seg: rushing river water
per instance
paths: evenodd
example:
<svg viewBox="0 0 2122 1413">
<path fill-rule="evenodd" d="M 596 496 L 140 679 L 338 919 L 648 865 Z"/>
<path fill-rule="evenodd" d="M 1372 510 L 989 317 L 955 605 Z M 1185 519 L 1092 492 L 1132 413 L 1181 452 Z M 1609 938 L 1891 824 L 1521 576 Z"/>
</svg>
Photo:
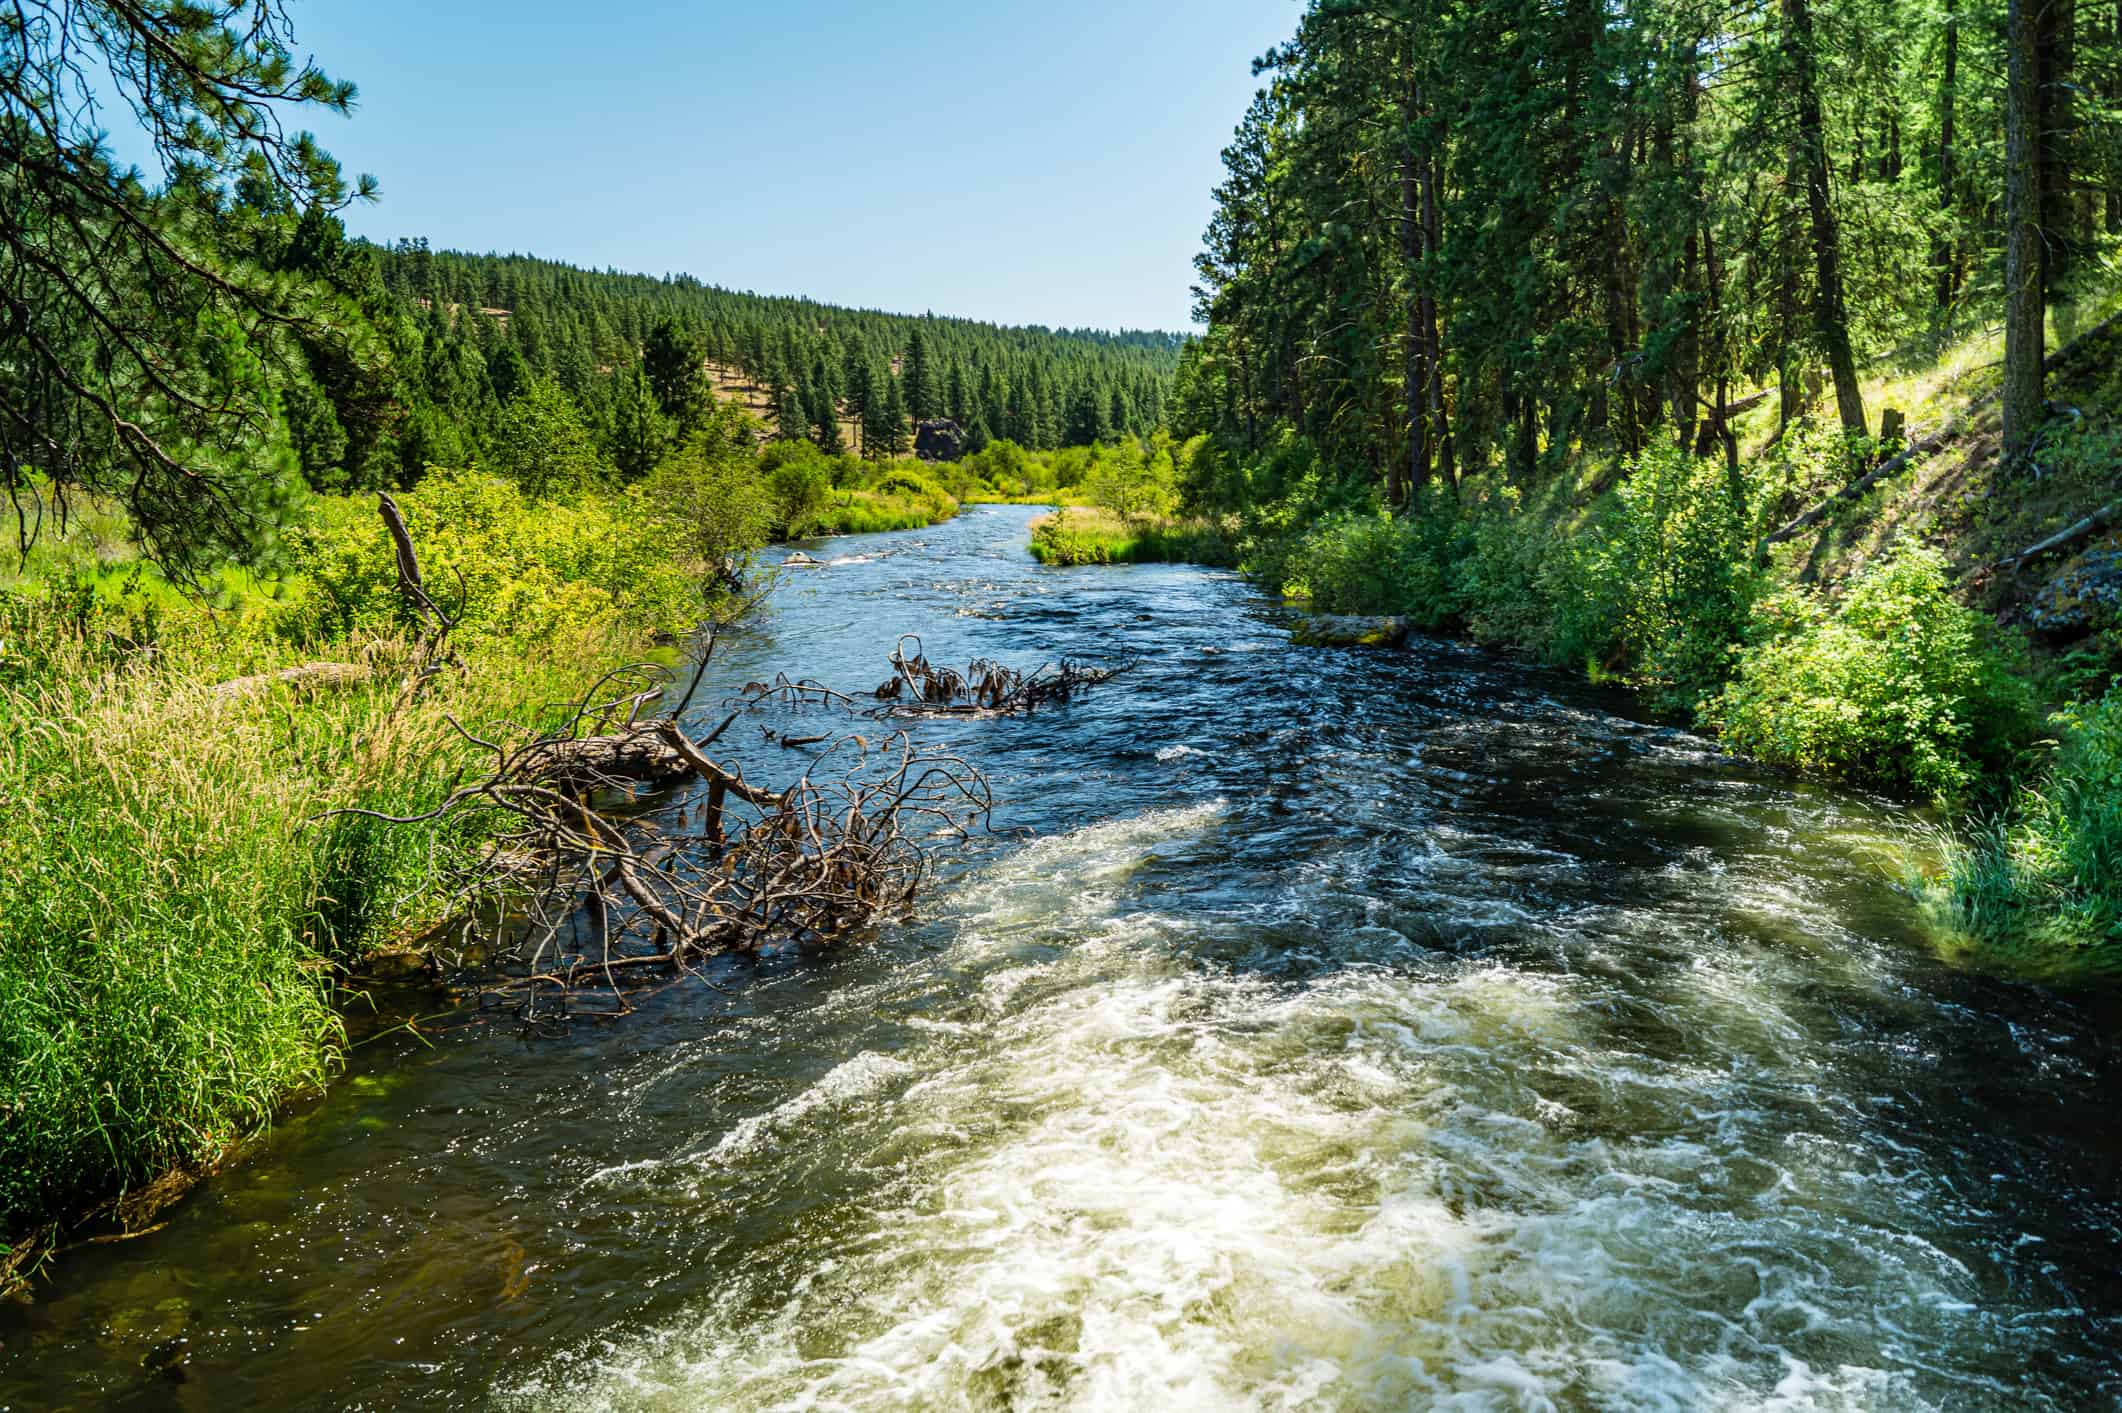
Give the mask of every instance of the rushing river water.
<svg viewBox="0 0 2122 1413">
<path fill-rule="evenodd" d="M 786 669 L 856 689 L 875 685 L 897 632 L 919 630 L 937 661 L 1141 658 L 1137 671 L 1050 715 L 930 728 L 990 774 L 1019 838 L 984 843 L 909 924 L 856 953 L 731 965 L 622 1021 L 534 1039 L 501 1022 L 361 1047 L 346 1081 L 140 1241 L 73 1252 L 32 1306 L 0 1307 L 0 1408 L 1001 1409 L 2092 1409 L 2122 1400 L 2122 1144 L 2113 1125 L 2117 1006 L 1971 976 L 1936 961 L 1884 874 L 1894 812 L 1723 760 L 1698 738 L 1630 720 L 1617 700 L 1446 642 L 1390 654 L 1293 649 L 1275 612 L 1233 577 L 1184 568 L 1045 571 L 1025 556 L 1027 511 L 992 508 L 931 530 L 813 546 L 830 567 L 792 571 L 765 620 L 725 645 L 719 687 Z"/>
</svg>

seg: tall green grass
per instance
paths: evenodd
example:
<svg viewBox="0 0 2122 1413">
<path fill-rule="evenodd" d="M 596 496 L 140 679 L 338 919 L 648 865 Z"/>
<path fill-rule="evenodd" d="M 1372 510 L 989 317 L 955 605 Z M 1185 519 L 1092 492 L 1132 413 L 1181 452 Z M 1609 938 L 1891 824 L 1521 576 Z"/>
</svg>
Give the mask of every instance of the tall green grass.
<svg viewBox="0 0 2122 1413">
<path fill-rule="evenodd" d="M 398 701 L 410 644 L 387 634 L 303 647 L 233 630 L 200 612 L 150 632 L 138 619 L 62 592 L 0 595 L 0 922 L 0 1235 L 71 1213 L 87 1201 L 216 1155 L 265 1122 L 285 1098 L 327 1081 L 343 1038 L 333 1006 L 334 963 L 402 937 L 435 919 L 444 904 L 437 871 L 481 846 L 475 829 L 403 830 L 325 812 L 347 806 L 410 814 L 436 802 L 476 752 L 445 722 L 530 724 L 576 690 L 583 674 L 616 650 L 604 629 L 552 640 L 535 654 L 489 646 L 409 708 Z M 307 694 L 279 685 L 231 694 L 216 684 L 323 656 L 370 667 L 370 685 Z"/>
<path fill-rule="evenodd" d="M 906 464 L 889 469 L 869 488 L 838 491 L 830 501 L 810 514 L 805 525 L 805 535 L 821 536 L 883 532 L 923 528 L 954 518 L 961 504 L 926 475 Z"/>
<path fill-rule="evenodd" d="M 2122 684 L 2097 703 L 2068 710 L 2057 719 L 2060 740 L 2052 758 L 2004 812 L 1944 841 L 1944 868 L 1915 882 L 1930 912 L 1951 936 L 1996 956 L 2034 968 L 2060 960 L 2108 973 L 2122 973 Z"/>
<path fill-rule="evenodd" d="M 1068 507 L 1033 522 L 1029 552 L 1042 563 L 1052 566 L 1146 563 L 1193 563 L 1226 567 L 1236 566 L 1236 550 L 1225 527 L 1213 520 L 1125 519 L 1101 508 Z"/>
</svg>

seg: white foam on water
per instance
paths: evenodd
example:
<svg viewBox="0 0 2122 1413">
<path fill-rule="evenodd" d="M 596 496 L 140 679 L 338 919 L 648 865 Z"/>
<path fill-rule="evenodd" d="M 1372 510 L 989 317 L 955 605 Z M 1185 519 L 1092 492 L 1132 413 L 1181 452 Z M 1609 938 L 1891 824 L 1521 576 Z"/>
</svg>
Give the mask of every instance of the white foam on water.
<svg viewBox="0 0 2122 1413">
<path fill-rule="evenodd" d="M 978 977 L 964 1013 L 889 1056 L 868 1052 L 669 1166 L 692 1170 L 743 1161 L 749 1181 L 768 1181 L 776 1161 L 829 1151 L 894 1178 L 861 1196 L 828 1246 L 793 1231 L 700 1307 L 538 1371 L 502 1398 L 535 1409 L 1103 1409 L 1796 1410 L 1924 1407 L 1906 1353 L 1949 1349 L 1980 1313 L 1973 1277 L 1938 1249 L 1880 1228 L 1868 1203 L 1921 1201 L 1922 1192 L 1867 1192 L 1883 1178 L 1819 1133 L 1766 1139 L 1751 1093 L 1760 1049 L 1812 1063 L 1783 1008 L 1784 973 L 1727 953 L 1673 987 L 1734 1033 L 1727 1064 L 1615 1050 L 1599 1025 L 1615 994 L 1604 978 L 1464 962 L 1413 975 L 1355 967 L 1300 985 L 1199 967 L 1169 945 L 1181 921 L 1130 908 L 1124 881 L 1160 844 L 1211 834 L 1226 812 L 1220 803 L 1098 826 L 1037 843 L 963 887 L 952 910 L 960 935 L 944 960 Z M 1068 947 L 1023 947 L 1025 928 L 1072 938 Z"/>
</svg>

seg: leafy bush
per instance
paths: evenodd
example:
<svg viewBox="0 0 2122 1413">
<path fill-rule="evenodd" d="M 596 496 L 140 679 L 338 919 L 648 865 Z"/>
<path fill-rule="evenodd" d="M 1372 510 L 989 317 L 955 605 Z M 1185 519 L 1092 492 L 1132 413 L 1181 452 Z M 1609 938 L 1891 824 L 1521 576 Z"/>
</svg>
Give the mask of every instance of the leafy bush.
<svg viewBox="0 0 2122 1413">
<path fill-rule="evenodd" d="M 767 494 L 771 498 L 776 525 L 787 538 L 800 538 L 808 534 L 820 513 L 831 499 L 833 487 L 830 460 L 807 443 L 782 442 L 775 446 L 799 448 L 796 453 L 782 455 L 770 464 L 768 458 L 762 458 Z"/>
<path fill-rule="evenodd" d="M 695 434 L 653 471 L 637 492 L 652 525 L 674 537 L 679 556 L 711 585 L 742 576 L 742 570 L 771 536 L 775 513 L 771 499 L 758 476 L 747 436 L 734 436 L 712 428 Z"/>
<path fill-rule="evenodd" d="M 1624 676 L 1664 712 L 1685 714 L 1724 685 L 1731 673 L 1731 650 L 1745 630 L 1761 582 L 1754 565 L 1755 523 L 1748 487 L 1715 461 L 1696 460 L 1663 443 L 1636 458 L 1592 532 L 1574 541 L 1551 573 L 1557 600 L 1552 645 L 1556 656 Z"/>
<path fill-rule="evenodd" d="M 1124 521 L 1105 509 L 1069 508 L 1033 521 L 1030 551 L 1042 563 L 1053 566 L 1141 563 L 1190 563 L 1234 567 L 1236 552 L 1224 525 L 1207 519 L 1157 522 Z"/>
<path fill-rule="evenodd" d="M 1282 590 L 1288 597 L 1308 599 L 1317 610 L 1330 613 L 1403 615 L 1430 630 L 1455 622 L 1458 607 L 1452 592 L 1451 569 L 1463 549 L 1462 523 L 1450 514 L 1421 514 L 1397 520 L 1376 512 L 1344 512 L 1327 517 L 1298 539 L 1282 560 Z"/>
<path fill-rule="evenodd" d="M 1178 504 L 1177 480 L 1170 446 L 1166 438 L 1145 455 L 1143 447 L 1129 439 L 1111 448 L 1100 448 L 1102 453 L 1089 474 L 1084 486 L 1092 501 L 1124 520 L 1150 520 L 1170 516 Z"/>
<path fill-rule="evenodd" d="M 682 492 L 655 476 L 641 492 L 584 495 L 568 504 L 530 502 L 505 480 L 479 472 L 436 470 L 399 501 L 435 597 L 461 616 L 460 633 L 467 637 L 534 638 L 606 621 L 651 632 L 682 633 L 698 622 L 704 611 L 699 581 L 683 562 L 729 540 L 733 547 L 754 547 L 764 533 L 759 511 L 746 511 L 739 529 L 719 526 L 720 492 L 703 482 L 687 482 Z M 289 537 L 292 566 L 304 579 L 279 624 L 287 637 L 320 638 L 396 630 L 406 623 L 406 605 L 398 591 L 394 556 L 369 497 L 320 499 Z"/>
<path fill-rule="evenodd" d="M 2032 693 L 1995 642 L 1987 619 L 1952 600 L 1945 560 L 1934 551 L 1907 550 L 1859 575 L 1840 607 L 1830 610 L 1817 599 L 1791 592 L 1770 596 L 1757 609 L 1735 679 L 1704 711 L 1731 747 L 1762 759 L 1838 778 L 1943 798 L 1961 798 L 1986 768 L 2003 765 L 2031 733 Z"/>
<path fill-rule="evenodd" d="M 524 494 L 534 500 L 566 499 L 610 485 L 615 476 L 599 453 L 589 428 L 567 393 L 552 378 L 534 378 L 503 410 L 493 434 L 489 457 L 492 469 L 512 480 Z"/>
<path fill-rule="evenodd" d="M 1467 552 L 1454 568 L 1453 591 L 1470 634 L 1481 641 L 1512 647 L 1564 665 L 1583 666 L 1587 656 L 1577 644 L 1559 642 L 1558 613 L 1568 582 L 1569 560 L 1566 543 L 1551 518 L 1525 508 L 1518 489 L 1506 486 L 1474 502 L 1467 510 Z"/>
</svg>

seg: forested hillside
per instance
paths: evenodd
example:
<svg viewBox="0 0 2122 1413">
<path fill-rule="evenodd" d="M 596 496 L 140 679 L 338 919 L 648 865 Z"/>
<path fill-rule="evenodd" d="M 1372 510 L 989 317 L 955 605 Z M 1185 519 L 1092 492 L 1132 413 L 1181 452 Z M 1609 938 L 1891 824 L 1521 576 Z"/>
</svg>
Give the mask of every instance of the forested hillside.
<svg viewBox="0 0 2122 1413">
<path fill-rule="evenodd" d="M 586 270 L 524 256 L 475 256 L 431 251 L 423 241 L 402 241 L 387 250 L 345 240 L 330 222 L 317 221 L 280 256 L 357 301 L 384 336 L 389 352 L 365 383 L 347 386 L 331 353 L 309 360 L 312 383 L 290 395 L 297 445 L 307 477 L 318 486 L 364 487 L 408 482 L 427 464 L 455 465 L 480 455 L 501 410 L 531 378 L 551 378 L 568 397 L 610 461 L 629 476 L 651 467 L 711 391 L 698 376 L 702 362 L 740 373 L 759 388 L 775 435 L 878 459 L 910 449 L 910 422 L 949 417 L 965 429 L 968 451 L 1005 438 L 1033 450 L 1092 444 L 1119 435 L 1146 435 L 1159 424 L 1182 339 L 1170 334 L 1010 328 L 932 316 L 901 316 L 728 291 L 684 275 L 661 278 Z"/>
<path fill-rule="evenodd" d="M 1423 481 L 1498 461 L 1520 477 L 1552 474 L 1574 449 L 1604 445 L 1631 456 L 1656 439 L 1737 458 L 1731 403 L 1749 389 L 1767 389 L 1785 423 L 1825 398 L 1840 425 L 1858 436 L 1881 432 L 1884 408 L 1865 405 L 1859 365 L 1879 357 L 1922 358 L 1963 328 L 2001 318 L 2006 300 L 2008 92 L 2025 85 L 2024 128 L 2010 172 L 2025 181 L 2036 257 L 2010 288 L 2054 300 L 2102 279 L 2122 214 L 2116 8 L 2066 0 L 1794 0 L 1714 6 L 1676 0 L 1455 3 L 1316 0 L 1290 40 L 1259 61 L 1266 84 L 1235 135 L 1200 265 L 1199 312 L 1211 327 L 1187 366 L 1185 418 L 1255 446 L 1279 422 L 1313 439 L 1330 459 L 1374 465 L 1392 502 Z"/>
</svg>

